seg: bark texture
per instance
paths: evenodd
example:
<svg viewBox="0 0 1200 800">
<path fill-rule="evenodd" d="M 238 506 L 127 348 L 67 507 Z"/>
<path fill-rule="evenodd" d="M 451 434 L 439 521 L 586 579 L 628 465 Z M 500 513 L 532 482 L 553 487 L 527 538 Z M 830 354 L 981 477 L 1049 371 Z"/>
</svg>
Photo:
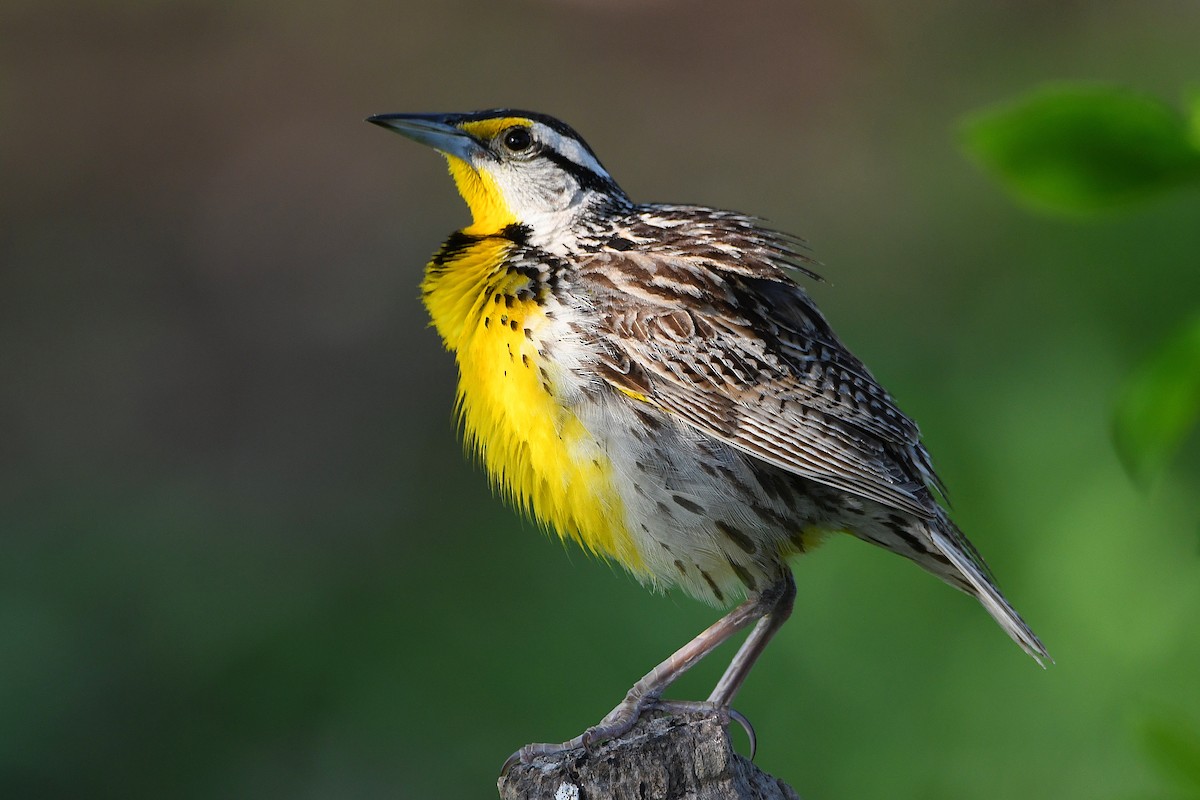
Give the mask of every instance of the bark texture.
<svg viewBox="0 0 1200 800">
<path fill-rule="evenodd" d="M 717 716 L 704 714 L 655 716 L 649 713 L 624 737 L 601 744 L 591 754 L 581 748 L 516 765 L 497 782 L 501 800 L 727 800 L 801 800 L 790 786 L 758 769 L 753 763 L 733 751 L 727 728 Z"/>
</svg>

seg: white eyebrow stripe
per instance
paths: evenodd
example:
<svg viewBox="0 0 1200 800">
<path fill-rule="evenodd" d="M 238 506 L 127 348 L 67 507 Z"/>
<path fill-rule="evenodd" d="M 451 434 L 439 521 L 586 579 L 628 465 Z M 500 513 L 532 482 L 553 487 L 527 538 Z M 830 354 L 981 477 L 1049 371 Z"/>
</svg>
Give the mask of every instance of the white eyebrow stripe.
<svg viewBox="0 0 1200 800">
<path fill-rule="evenodd" d="M 535 122 L 532 129 L 537 139 L 574 163 L 579 165 L 591 172 L 603 177 L 611 179 L 609 174 L 589 151 L 578 141 L 570 137 L 566 137 L 542 123 Z"/>
</svg>

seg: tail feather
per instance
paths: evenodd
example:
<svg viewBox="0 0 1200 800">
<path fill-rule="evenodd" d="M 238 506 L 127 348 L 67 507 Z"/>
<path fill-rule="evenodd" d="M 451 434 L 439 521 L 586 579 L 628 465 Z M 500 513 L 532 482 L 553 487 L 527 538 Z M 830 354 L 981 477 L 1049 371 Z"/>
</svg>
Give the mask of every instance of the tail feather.
<svg viewBox="0 0 1200 800">
<path fill-rule="evenodd" d="M 955 567 L 969 586 L 971 592 L 1012 639 L 1044 669 L 1047 662 L 1053 663 L 1053 659 L 1037 636 L 1004 597 L 991 579 L 986 566 L 963 536 L 962 536 L 947 519 L 947 531 L 939 530 L 937 525 L 931 525 L 929 533 L 935 546 Z"/>
</svg>

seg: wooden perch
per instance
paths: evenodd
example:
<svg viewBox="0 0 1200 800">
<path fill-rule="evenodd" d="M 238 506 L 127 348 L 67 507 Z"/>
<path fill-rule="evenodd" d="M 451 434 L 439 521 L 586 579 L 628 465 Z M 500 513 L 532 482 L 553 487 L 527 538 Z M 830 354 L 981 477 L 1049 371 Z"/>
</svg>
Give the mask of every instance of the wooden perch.
<svg viewBox="0 0 1200 800">
<path fill-rule="evenodd" d="M 645 714 L 638 724 L 623 737 L 599 745 L 590 754 L 582 748 L 535 759 L 531 764 L 517 764 L 497 782 L 501 800 L 711 800 L 801 800 L 790 786 L 758 769 L 752 762 L 732 751 L 728 729 L 712 714 Z"/>
</svg>

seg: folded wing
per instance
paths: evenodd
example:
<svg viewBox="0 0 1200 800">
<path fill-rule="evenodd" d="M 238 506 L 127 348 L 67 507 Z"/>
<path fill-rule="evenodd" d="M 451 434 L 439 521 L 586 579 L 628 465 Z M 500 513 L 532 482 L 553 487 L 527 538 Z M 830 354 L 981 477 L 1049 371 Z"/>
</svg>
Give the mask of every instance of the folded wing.
<svg viewBox="0 0 1200 800">
<path fill-rule="evenodd" d="M 800 476 L 921 517 L 932 517 L 937 511 L 927 485 L 941 488 L 915 427 L 863 365 L 841 344 L 806 294 L 780 267 L 747 259 L 753 270 L 734 258 L 730 270 L 708 254 L 691 258 L 683 247 L 664 254 L 642 246 L 636 251 L 597 254 L 585 261 L 578 273 L 603 323 L 599 332 L 603 376 L 615 387 L 672 414 L 698 430 L 759 459 Z"/>
</svg>

